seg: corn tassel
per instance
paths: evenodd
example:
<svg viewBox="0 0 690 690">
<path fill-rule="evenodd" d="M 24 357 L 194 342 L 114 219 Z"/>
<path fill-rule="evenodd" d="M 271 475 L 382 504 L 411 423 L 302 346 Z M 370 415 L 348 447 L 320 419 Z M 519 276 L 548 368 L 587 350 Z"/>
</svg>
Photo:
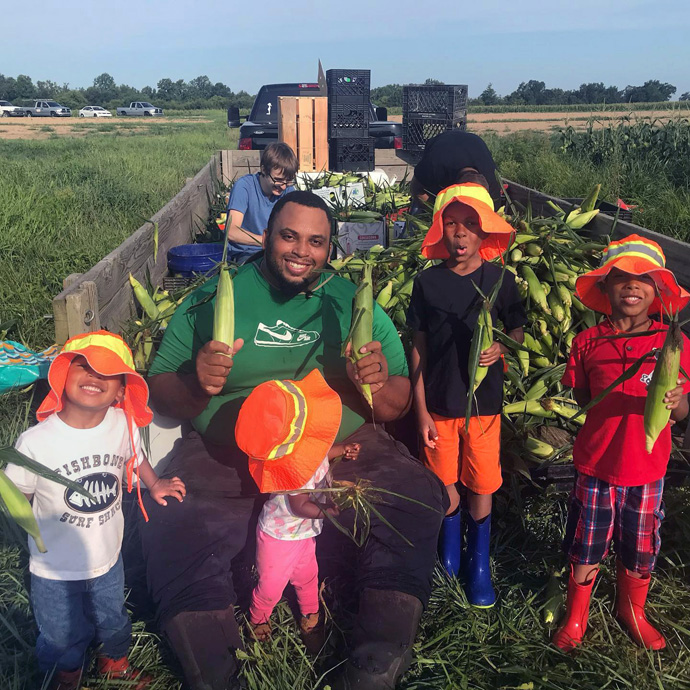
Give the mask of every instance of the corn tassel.
<svg viewBox="0 0 690 690">
<path fill-rule="evenodd" d="M 350 360 L 355 363 L 371 353 L 360 353 L 361 348 L 373 340 L 373 312 L 374 308 L 372 270 L 372 264 L 365 263 L 362 272 L 361 280 L 353 299 L 351 332 L 348 339 L 351 344 Z M 373 410 L 373 397 L 370 384 L 360 384 L 363 396 Z"/>
<path fill-rule="evenodd" d="M 667 409 L 664 399 L 666 393 L 676 388 L 679 375 L 680 359 L 683 348 L 682 334 L 677 319 L 673 319 L 670 324 L 647 391 L 644 413 L 644 425 L 647 454 L 651 452 L 660 434 L 669 422 L 671 410 Z"/>
<path fill-rule="evenodd" d="M 26 497 L 7 476 L 4 471 L 0 470 L 0 498 L 3 502 L 9 514 L 21 528 L 25 530 L 34 540 L 40 553 L 45 553 L 47 550 L 41 536 L 39 528 L 35 518 L 31 504 Z"/>
<path fill-rule="evenodd" d="M 232 348 L 234 343 L 235 322 L 234 313 L 235 309 L 233 284 L 227 264 L 223 263 L 220 268 L 216 296 L 214 315 L 213 332 L 212 336 L 213 340 L 221 342 Z M 228 356 L 232 357 L 232 350 Z"/>
<path fill-rule="evenodd" d="M 152 297 L 138 280 L 130 273 L 129 276 L 130 283 L 132 287 L 137 300 L 148 317 L 153 320 L 157 320 L 159 318 L 160 314 L 159 310 Z"/>
</svg>

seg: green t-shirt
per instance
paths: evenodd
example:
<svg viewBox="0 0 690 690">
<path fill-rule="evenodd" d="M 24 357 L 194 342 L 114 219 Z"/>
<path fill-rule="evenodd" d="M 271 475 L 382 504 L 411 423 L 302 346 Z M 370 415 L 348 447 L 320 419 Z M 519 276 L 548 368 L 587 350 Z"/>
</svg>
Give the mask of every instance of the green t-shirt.
<svg viewBox="0 0 690 690">
<path fill-rule="evenodd" d="M 244 338 L 244 347 L 235 355 L 233 367 L 221 394 L 212 397 L 204 411 L 191 422 L 196 430 L 212 443 L 235 446 L 234 429 L 240 406 L 253 388 L 265 381 L 275 379 L 301 379 L 315 368 L 319 369 L 330 386 L 340 395 L 343 405 L 343 414 L 338 440 L 344 439 L 371 418 L 371 413 L 346 373 L 345 360 L 341 355 L 341 346 L 350 329 L 353 297 L 356 285 L 335 275 L 309 297 L 302 293 L 289 299 L 266 282 L 255 262 L 241 266 L 234 279 L 235 315 L 235 338 Z M 197 351 L 211 339 L 217 277 L 194 291 L 179 307 L 171 320 L 148 376 L 168 372 L 194 373 Z M 408 376 L 407 365 L 402 344 L 391 320 L 379 306 L 375 305 L 373 325 L 373 339 L 381 342 L 391 375 Z M 328 279 L 323 275 L 320 282 Z"/>
</svg>

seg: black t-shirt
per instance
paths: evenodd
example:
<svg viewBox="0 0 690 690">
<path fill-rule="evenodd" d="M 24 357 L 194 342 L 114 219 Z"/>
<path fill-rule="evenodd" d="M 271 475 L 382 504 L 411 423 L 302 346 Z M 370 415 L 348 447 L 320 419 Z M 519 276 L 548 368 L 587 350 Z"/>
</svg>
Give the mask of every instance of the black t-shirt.
<svg viewBox="0 0 690 690">
<path fill-rule="evenodd" d="M 485 262 L 470 275 L 461 276 L 452 271 L 443 263 L 422 271 L 415 280 L 406 321 L 411 329 L 425 333 L 427 342 L 427 359 L 424 374 L 427 410 L 449 418 L 462 418 L 466 415 L 468 383 L 468 364 L 473 333 L 475 329 L 482 300 L 474 287 L 472 280 L 487 296 L 500 277 L 501 267 Z M 513 273 L 506 271 L 492 313 L 494 326 L 500 320 L 506 332 L 524 326 L 527 321 L 523 303 L 518 293 Z M 477 404 L 472 406 L 473 415 L 492 415 L 500 413 L 503 399 L 503 359 L 489 367 L 485 378 L 476 391 Z"/>
<path fill-rule="evenodd" d="M 414 171 L 414 176 L 427 191 L 436 195 L 443 189 L 458 182 L 460 171 L 464 168 L 474 168 L 485 177 L 489 186 L 489 191 L 495 202 L 500 199 L 501 189 L 496 177 L 496 165 L 486 144 L 477 134 L 456 130 L 449 130 L 438 135 L 428 141 L 421 159 Z"/>
</svg>

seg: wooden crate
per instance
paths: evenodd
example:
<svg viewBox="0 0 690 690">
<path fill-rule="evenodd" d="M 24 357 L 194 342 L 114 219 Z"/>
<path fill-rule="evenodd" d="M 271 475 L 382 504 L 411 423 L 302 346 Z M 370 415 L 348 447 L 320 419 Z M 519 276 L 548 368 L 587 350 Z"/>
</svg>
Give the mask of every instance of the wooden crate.
<svg viewBox="0 0 690 690">
<path fill-rule="evenodd" d="M 303 172 L 323 171 L 328 169 L 328 109 L 326 97 L 279 97 L 278 111 L 279 119 L 279 141 L 286 143 L 295 151 L 299 162 L 299 170 Z"/>
</svg>

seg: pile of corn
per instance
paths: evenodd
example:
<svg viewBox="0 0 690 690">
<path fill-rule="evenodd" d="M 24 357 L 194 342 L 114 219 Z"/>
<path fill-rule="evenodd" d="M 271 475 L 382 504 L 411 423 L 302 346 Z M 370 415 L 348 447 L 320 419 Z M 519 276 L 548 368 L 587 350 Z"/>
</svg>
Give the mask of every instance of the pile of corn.
<svg viewBox="0 0 690 690">
<path fill-rule="evenodd" d="M 504 448 L 510 448 L 519 471 L 528 472 L 523 460 L 541 464 L 569 460 L 573 437 L 584 418 L 568 421 L 579 410 L 569 391 L 560 382 L 574 335 L 598 322 L 598 316 L 582 304 L 574 294 L 576 277 L 598 265 L 605 243 L 589 241 L 581 230 L 599 212 L 594 209 L 598 188 L 578 208 L 566 210 L 554 206 L 554 216 L 547 218 L 513 215 L 504 209 L 500 211 L 516 229 L 515 239 L 506 256 L 507 267 L 515 276 L 519 292 L 524 298 L 529 321 L 523 346 L 505 341 L 512 350 L 506 357 L 504 424 Z M 387 248 L 378 245 L 367 251 L 331 261 L 332 270 L 360 285 L 365 266 L 371 271 L 374 298 L 392 319 L 407 346 L 410 337 L 405 322 L 414 279 L 418 273 L 433 264 L 420 255 L 421 242 L 429 226 L 430 214 L 414 217 L 401 210 L 409 205 L 409 195 L 404 185 L 383 189 L 367 184 L 367 207 L 359 212 L 380 218 L 385 215 L 401 214 L 407 222 L 407 239 L 397 241 Z M 183 294 L 170 295 L 152 291 L 152 299 L 160 314 L 156 317 L 149 302 L 135 285 L 136 294 L 145 311 L 134 327 L 133 341 L 143 369 L 150 363 L 152 354 L 151 338 L 160 333 Z M 325 176 L 320 186 L 351 181 L 347 177 L 329 181 Z"/>
</svg>

